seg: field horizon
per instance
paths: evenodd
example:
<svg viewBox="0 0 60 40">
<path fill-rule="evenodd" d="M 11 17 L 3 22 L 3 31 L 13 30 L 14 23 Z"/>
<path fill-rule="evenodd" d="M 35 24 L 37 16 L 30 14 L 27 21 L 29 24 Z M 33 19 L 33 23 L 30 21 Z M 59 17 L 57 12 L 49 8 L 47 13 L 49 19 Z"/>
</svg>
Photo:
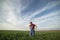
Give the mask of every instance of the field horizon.
<svg viewBox="0 0 60 40">
<path fill-rule="evenodd" d="M 31 31 L 29 30 L 0 30 L 1 31 Z M 60 31 L 60 30 L 34 30 L 37 31 Z"/>
</svg>

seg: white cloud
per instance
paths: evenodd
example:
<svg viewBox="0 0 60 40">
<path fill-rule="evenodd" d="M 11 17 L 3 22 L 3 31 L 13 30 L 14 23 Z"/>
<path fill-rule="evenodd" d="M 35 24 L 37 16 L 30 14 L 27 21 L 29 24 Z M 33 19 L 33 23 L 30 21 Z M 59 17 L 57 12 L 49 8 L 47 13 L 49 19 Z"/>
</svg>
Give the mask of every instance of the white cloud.
<svg viewBox="0 0 60 40">
<path fill-rule="evenodd" d="M 39 14 L 44 11 L 52 8 L 60 4 L 60 1 L 55 2 L 57 1 L 52 1 L 54 2 L 49 2 L 45 7 L 34 12 L 30 15 L 27 16 L 29 16 L 28 19 L 30 19 L 36 15 Z"/>
<path fill-rule="evenodd" d="M 59 15 L 60 11 L 60 10 L 56 10 L 58 11 L 54 11 L 48 14 L 38 18 L 35 18 L 31 21 L 34 21 L 38 23 L 46 22 L 46 21 L 52 17 L 56 17 L 54 16 Z M 36 21 L 36 19 L 37 19 L 37 20 Z"/>
<path fill-rule="evenodd" d="M 36 15 L 46 10 L 50 9 L 50 8 L 52 8 L 56 6 L 59 4 L 59 2 L 51 2 L 47 4 L 45 7 L 39 10 L 38 10 L 36 12 L 32 13 L 32 15 L 31 16 L 27 14 L 28 16 L 25 17 L 25 19 L 24 19 L 21 17 L 21 11 L 24 10 L 26 7 L 28 7 L 28 5 L 31 3 L 26 4 L 25 6 L 20 3 L 19 0 L 17 1 L 16 0 L 6 0 L 6 1 L 3 1 L 3 5 L 1 5 L 3 9 L 2 9 L 2 14 L 3 16 L 1 16 L 1 18 L 3 17 L 5 21 L 6 20 L 6 22 L 0 23 L 0 29 L 3 30 L 5 29 L 5 30 L 28 30 L 29 29 L 29 21 L 31 21 L 31 18 L 34 17 Z M 51 12 L 50 14 L 38 18 L 33 19 L 32 21 L 35 21 L 37 23 L 37 25 L 40 25 L 39 23 L 42 23 L 41 27 L 43 25 L 43 23 L 46 24 L 44 22 L 51 20 L 50 18 L 49 19 L 45 19 L 45 18 L 47 18 L 47 17 L 56 16 L 57 15 L 57 13 L 60 13 L 59 11 L 56 11 L 56 12 Z M 53 17 L 52 20 L 56 19 Z M 49 24 L 48 24 L 48 26 L 47 25 L 48 29 L 49 29 L 49 27 L 48 28 Z M 0 21 L 3 20 L 2 18 Z M 45 25 L 45 28 L 46 28 L 46 25 Z M 54 23 L 56 20 L 53 22 Z M 13 1 L 15 1 L 14 3 Z M 18 4 L 19 6 L 17 6 Z M 19 15 L 18 17 L 17 15 Z M 42 29 L 44 29 L 43 27 Z M 36 20 L 36 19 L 38 19 Z M 23 6 L 24 6 L 24 7 Z M 56 17 L 57 18 L 57 17 Z M 44 20 L 43 20 L 44 19 Z M 51 25 L 52 26 L 52 25 Z M 53 25 L 54 26 L 54 25 Z M 38 27 L 39 28 L 39 27 Z"/>
<path fill-rule="evenodd" d="M 24 10 L 35 0 L 21 0 L 21 6 L 22 10 Z"/>
</svg>

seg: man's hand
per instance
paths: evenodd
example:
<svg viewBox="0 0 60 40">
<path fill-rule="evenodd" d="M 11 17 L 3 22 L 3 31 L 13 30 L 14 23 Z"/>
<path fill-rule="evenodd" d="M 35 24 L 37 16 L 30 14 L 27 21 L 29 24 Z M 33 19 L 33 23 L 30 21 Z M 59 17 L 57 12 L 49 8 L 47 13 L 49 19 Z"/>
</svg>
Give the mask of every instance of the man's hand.
<svg viewBox="0 0 60 40">
<path fill-rule="evenodd" d="M 35 30 L 37 30 L 37 26 L 35 26 Z"/>
</svg>

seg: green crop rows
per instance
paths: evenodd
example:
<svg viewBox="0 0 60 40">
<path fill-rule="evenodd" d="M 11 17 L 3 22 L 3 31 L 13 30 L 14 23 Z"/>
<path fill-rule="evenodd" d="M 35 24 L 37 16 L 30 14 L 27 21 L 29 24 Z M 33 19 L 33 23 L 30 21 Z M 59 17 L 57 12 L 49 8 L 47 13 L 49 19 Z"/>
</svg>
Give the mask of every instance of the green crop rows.
<svg viewBox="0 0 60 40">
<path fill-rule="evenodd" d="M 29 36 L 29 32 L 25 31 L 0 31 L 0 40 L 60 40 L 60 32 L 36 32 L 35 36 L 31 36 L 33 37 Z"/>
</svg>

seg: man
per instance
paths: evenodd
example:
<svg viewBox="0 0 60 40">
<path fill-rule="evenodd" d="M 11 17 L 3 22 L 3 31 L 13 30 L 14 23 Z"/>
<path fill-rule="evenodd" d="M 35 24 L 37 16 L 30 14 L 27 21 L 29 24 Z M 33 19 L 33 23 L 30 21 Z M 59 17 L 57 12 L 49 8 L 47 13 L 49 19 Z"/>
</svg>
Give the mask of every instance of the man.
<svg viewBox="0 0 60 40">
<path fill-rule="evenodd" d="M 30 26 L 29 24 L 30 30 L 30 36 L 34 36 L 35 34 L 35 30 L 34 30 L 36 26 L 36 25 L 31 22 L 30 21 Z"/>
</svg>

